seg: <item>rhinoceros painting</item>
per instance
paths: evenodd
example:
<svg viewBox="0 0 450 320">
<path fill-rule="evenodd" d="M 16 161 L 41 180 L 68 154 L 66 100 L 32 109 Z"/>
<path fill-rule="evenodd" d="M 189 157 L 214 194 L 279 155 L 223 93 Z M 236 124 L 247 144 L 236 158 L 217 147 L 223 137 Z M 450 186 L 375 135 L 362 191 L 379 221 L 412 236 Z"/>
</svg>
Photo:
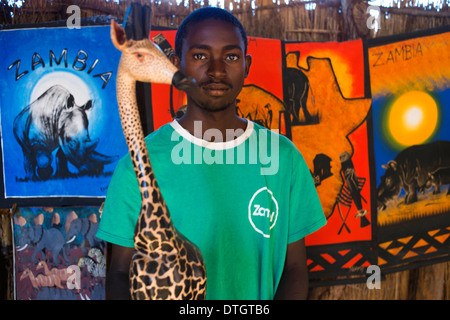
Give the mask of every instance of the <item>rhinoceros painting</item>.
<svg viewBox="0 0 450 320">
<path fill-rule="evenodd" d="M 392 199 L 399 195 L 402 189 L 405 191 L 404 203 L 407 205 L 418 201 L 418 190 L 423 192 L 428 188 L 434 187 L 434 194 L 439 193 L 441 184 L 447 184 L 448 178 L 448 171 L 444 170 L 450 166 L 450 141 L 443 140 L 408 147 L 398 153 L 396 157 L 387 164 L 382 166 L 385 170 L 377 189 L 377 205 L 378 209 L 382 210 L 386 209 L 386 204 Z M 435 181 L 432 183 L 429 177 L 434 177 Z"/>
<path fill-rule="evenodd" d="M 82 175 L 101 175 L 105 165 L 114 161 L 116 157 L 102 154 L 96 151 L 99 139 L 91 139 L 88 128 L 89 127 L 88 110 L 95 107 L 92 99 L 81 105 L 76 105 L 74 96 L 64 87 L 60 85 L 54 85 L 49 88 L 34 101 L 23 109 L 14 119 L 13 129 L 14 135 L 23 152 L 25 175 L 22 179 L 26 181 L 39 181 L 57 178 L 64 178 Z"/>
</svg>

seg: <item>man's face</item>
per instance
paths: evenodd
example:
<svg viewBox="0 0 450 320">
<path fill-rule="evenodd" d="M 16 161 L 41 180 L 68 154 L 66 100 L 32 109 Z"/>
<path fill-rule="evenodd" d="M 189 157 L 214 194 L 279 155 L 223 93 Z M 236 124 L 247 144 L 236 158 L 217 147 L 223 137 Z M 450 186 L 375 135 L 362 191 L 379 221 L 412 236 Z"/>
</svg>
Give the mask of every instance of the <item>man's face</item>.
<svg viewBox="0 0 450 320">
<path fill-rule="evenodd" d="M 244 81 L 248 74 L 251 62 L 251 56 L 245 56 L 245 49 L 243 40 L 238 28 L 227 22 L 221 20 L 209 19 L 189 26 L 187 36 L 183 41 L 181 62 L 180 67 L 182 72 L 196 80 L 199 87 L 189 92 L 188 97 L 188 105 L 191 107 L 195 106 L 207 111 L 221 111 L 231 106 L 235 106 L 236 99 L 242 88 Z"/>
</svg>

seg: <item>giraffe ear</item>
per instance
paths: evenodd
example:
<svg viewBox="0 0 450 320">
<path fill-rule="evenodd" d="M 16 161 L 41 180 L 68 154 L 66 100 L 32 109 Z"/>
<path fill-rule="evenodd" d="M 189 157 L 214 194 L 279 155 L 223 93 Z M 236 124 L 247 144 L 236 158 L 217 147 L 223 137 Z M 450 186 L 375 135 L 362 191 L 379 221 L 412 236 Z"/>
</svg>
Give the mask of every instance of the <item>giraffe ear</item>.
<svg viewBox="0 0 450 320">
<path fill-rule="evenodd" d="M 127 36 L 126 38 L 125 30 L 119 25 L 118 25 L 116 21 L 112 19 L 111 22 L 111 38 L 112 42 L 117 49 L 122 51 L 127 41 Z"/>
</svg>

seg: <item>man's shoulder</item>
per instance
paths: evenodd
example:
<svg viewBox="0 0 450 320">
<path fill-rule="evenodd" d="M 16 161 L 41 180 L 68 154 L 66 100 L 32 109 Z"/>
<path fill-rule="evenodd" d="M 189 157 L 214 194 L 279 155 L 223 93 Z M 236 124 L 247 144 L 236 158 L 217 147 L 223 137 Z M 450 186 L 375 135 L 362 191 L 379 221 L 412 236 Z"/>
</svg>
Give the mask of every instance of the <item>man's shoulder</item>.
<svg viewBox="0 0 450 320">
<path fill-rule="evenodd" d="M 170 140 L 171 134 L 173 132 L 173 128 L 171 124 L 171 122 L 170 122 L 163 125 L 154 131 L 148 134 L 145 138 L 145 140 L 147 144 L 152 143 L 154 143 L 158 141 L 168 139 Z"/>
</svg>

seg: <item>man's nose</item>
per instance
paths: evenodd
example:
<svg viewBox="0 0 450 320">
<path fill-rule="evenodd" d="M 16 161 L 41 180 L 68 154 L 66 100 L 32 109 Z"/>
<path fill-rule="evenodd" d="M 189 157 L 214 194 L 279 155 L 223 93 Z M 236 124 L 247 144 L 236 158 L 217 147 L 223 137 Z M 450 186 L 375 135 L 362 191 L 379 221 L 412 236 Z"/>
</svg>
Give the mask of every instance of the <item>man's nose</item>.
<svg viewBox="0 0 450 320">
<path fill-rule="evenodd" d="M 223 60 L 219 58 L 220 59 L 211 59 L 209 64 L 208 71 L 208 76 L 215 78 L 222 78 L 226 74 L 225 65 L 224 61 Z"/>
</svg>

